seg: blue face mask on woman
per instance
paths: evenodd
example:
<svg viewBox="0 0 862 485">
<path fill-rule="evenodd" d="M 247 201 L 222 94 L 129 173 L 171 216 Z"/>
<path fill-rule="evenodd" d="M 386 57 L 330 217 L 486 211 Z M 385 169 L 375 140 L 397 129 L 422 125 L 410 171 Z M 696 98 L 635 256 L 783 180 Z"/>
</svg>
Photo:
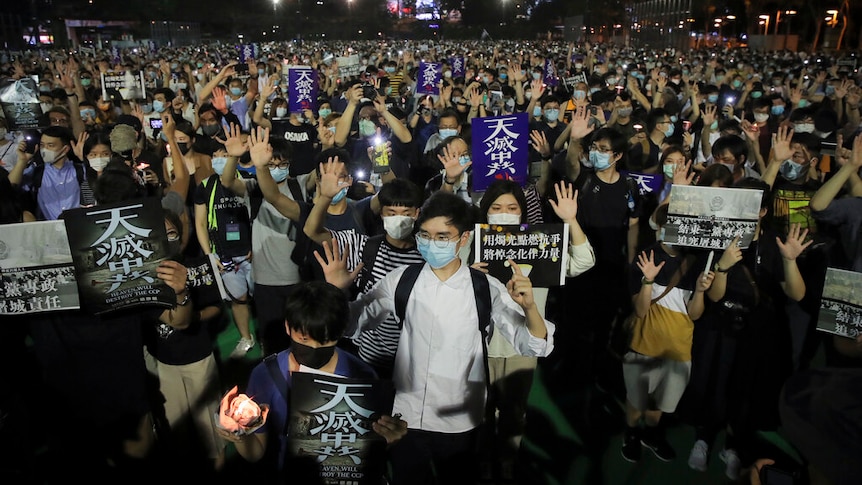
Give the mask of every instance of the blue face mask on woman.
<svg viewBox="0 0 862 485">
<path fill-rule="evenodd" d="M 273 169 L 270 169 L 270 173 L 272 177 L 276 183 L 280 183 L 286 179 L 289 173 L 289 168 L 282 168 L 278 167 Z"/>
<path fill-rule="evenodd" d="M 458 134 L 457 129 L 445 128 L 440 128 L 438 131 L 439 136 L 443 139 L 445 139 Z"/>
<path fill-rule="evenodd" d="M 331 109 L 328 109 L 324 108 L 319 110 L 319 116 L 323 118 L 325 118 L 331 114 Z"/>
</svg>

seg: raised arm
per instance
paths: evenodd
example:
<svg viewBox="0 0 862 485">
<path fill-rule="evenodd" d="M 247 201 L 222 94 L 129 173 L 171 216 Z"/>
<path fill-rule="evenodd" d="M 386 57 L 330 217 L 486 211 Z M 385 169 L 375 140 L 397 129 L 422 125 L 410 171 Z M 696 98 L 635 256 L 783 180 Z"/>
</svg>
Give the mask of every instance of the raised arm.
<svg viewBox="0 0 862 485">
<path fill-rule="evenodd" d="M 357 107 L 362 96 L 362 88 L 361 84 L 356 84 L 346 89 L 346 95 L 348 103 L 345 109 L 336 124 L 335 143 L 336 147 L 343 147 L 346 143 L 351 131 L 352 124 L 356 111 Z"/>
<path fill-rule="evenodd" d="M 237 164 L 239 159 L 248 149 L 245 143 L 242 142 L 241 135 L 241 128 L 235 124 L 231 123 L 229 131 L 226 134 L 226 138 L 223 144 L 228 153 L 227 162 L 220 177 L 221 184 L 236 194 L 241 196 L 246 194 L 246 187 L 244 182 L 237 178 Z"/>
<path fill-rule="evenodd" d="M 175 135 L 176 125 L 174 120 L 170 113 L 166 111 L 161 115 L 163 127 L 162 129 L 168 141 L 168 145 L 173 159 L 173 169 L 174 177 L 171 181 L 168 190 L 175 192 L 180 196 L 182 200 L 186 200 L 190 183 L 190 174 L 182 153 L 177 144 Z"/>
<path fill-rule="evenodd" d="M 857 135 L 853 140 L 851 160 L 843 166 L 828 180 L 822 185 L 812 197 L 809 203 L 810 210 L 819 211 L 825 210 L 839 193 L 844 185 L 853 173 L 857 172 L 862 166 L 862 135 Z"/>
<path fill-rule="evenodd" d="M 300 207 L 298 203 L 280 192 L 277 185 L 270 172 L 268 165 L 272 158 L 272 148 L 269 142 L 269 131 L 263 128 L 252 131 L 249 137 L 249 142 L 251 159 L 256 169 L 258 183 L 265 199 L 269 202 L 283 215 L 293 221 L 298 221 L 300 217 Z"/>
<path fill-rule="evenodd" d="M 319 244 L 332 240 L 332 235 L 325 227 L 325 221 L 327 210 L 332 200 L 338 193 L 351 185 L 351 179 L 340 181 L 337 174 L 343 170 L 344 163 L 336 157 L 330 157 L 326 163 L 321 163 L 319 169 L 321 175 L 313 206 L 303 229 L 304 233 L 311 239 Z"/>
</svg>

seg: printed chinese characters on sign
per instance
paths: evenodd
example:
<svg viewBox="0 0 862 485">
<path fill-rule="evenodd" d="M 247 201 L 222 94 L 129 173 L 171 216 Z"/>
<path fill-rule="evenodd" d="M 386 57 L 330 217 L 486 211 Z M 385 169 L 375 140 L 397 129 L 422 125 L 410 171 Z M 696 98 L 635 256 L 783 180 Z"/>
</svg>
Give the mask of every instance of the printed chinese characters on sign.
<svg viewBox="0 0 862 485">
<path fill-rule="evenodd" d="M 475 122 L 472 136 L 473 176 L 473 190 L 478 191 L 484 191 L 493 180 L 502 179 L 514 180 L 523 185 L 526 181 L 528 162 L 528 128 L 529 120 L 527 113 L 482 118 Z"/>
<path fill-rule="evenodd" d="M 318 91 L 318 87 L 316 77 L 311 74 L 314 72 L 311 67 L 291 67 L 289 70 L 289 111 L 293 113 L 305 110 L 315 110 Z"/>
<path fill-rule="evenodd" d="M 476 235 L 474 252 L 477 262 L 486 262 L 489 274 L 497 278 L 503 283 L 508 283 L 513 271 L 509 264 L 510 258 L 518 265 L 524 275 L 529 276 L 535 287 L 550 287 L 564 285 L 566 262 L 568 256 L 569 228 L 567 224 L 529 224 L 513 225 L 477 224 L 475 230 Z"/>
<path fill-rule="evenodd" d="M 833 268 L 827 268 L 826 276 L 816 329 L 820 331 L 848 338 L 854 339 L 862 334 L 862 273 Z"/>
</svg>

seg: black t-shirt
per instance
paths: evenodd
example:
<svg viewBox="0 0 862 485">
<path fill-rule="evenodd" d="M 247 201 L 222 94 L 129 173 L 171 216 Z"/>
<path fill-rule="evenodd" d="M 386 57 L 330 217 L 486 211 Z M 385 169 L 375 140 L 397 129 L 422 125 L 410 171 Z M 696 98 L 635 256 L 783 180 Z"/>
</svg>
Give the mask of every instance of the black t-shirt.
<svg viewBox="0 0 862 485">
<path fill-rule="evenodd" d="M 243 198 L 238 196 L 222 185 L 217 174 L 213 174 L 197 186 L 194 197 L 194 205 L 204 205 L 207 209 L 207 225 L 212 249 L 223 261 L 232 257 L 244 256 L 251 251 L 251 229 L 248 208 Z"/>
<path fill-rule="evenodd" d="M 155 320 L 152 325 L 148 326 L 144 337 L 148 350 L 159 362 L 170 365 L 185 365 L 200 361 L 212 353 L 212 334 L 209 326 L 214 322 L 202 321 L 193 321 L 187 328 L 179 330 L 159 321 Z M 189 305 L 193 305 L 193 311 L 197 312 L 209 306 L 221 306 L 221 297 L 214 274 L 215 268 L 211 265 L 208 255 L 183 261 L 188 273 L 190 296 Z"/>
<path fill-rule="evenodd" d="M 530 131 L 537 130 L 543 133 L 552 148 L 557 139 L 567 127 L 564 123 L 558 122 L 553 128 L 544 120 L 540 122 L 530 122 Z M 541 156 L 531 145 L 529 151 L 530 155 L 529 162 L 541 161 Z"/>
<path fill-rule="evenodd" d="M 294 177 L 308 173 L 315 169 L 315 161 L 317 150 L 315 146 L 318 142 L 316 126 L 306 123 L 296 126 L 287 121 L 282 121 L 278 120 L 273 122 L 273 135 L 277 136 L 281 136 L 291 144 L 293 149 L 293 153 L 290 166 L 290 175 Z"/>
<path fill-rule="evenodd" d="M 627 250 L 629 219 L 640 217 L 641 201 L 636 182 L 629 177 L 620 175 L 617 181 L 609 184 L 604 182 L 591 170 L 582 168 L 581 172 L 573 187 L 578 188 L 578 220 L 595 251 L 597 260 L 624 261 Z"/>
</svg>

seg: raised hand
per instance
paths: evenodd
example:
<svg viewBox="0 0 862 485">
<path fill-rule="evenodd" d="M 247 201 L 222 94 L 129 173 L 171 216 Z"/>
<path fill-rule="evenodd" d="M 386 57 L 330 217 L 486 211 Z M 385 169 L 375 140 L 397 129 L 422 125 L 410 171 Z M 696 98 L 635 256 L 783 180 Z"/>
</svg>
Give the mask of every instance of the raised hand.
<svg viewBox="0 0 862 485">
<path fill-rule="evenodd" d="M 590 114 L 586 106 L 580 106 L 574 111 L 570 126 L 570 142 L 586 138 L 596 127 L 591 126 L 589 122 Z"/>
<path fill-rule="evenodd" d="M 217 110 L 223 114 L 226 114 L 228 110 L 225 97 L 226 93 L 225 89 L 217 86 L 212 89 L 212 104 Z"/>
<path fill-rule="evenodd" d="M 780 237 L 776 237 L 776 242 L 778 246 L 780 253 L 785 260 L 789 261 L 793 261 L 809 246 L 813 243 L 813 239 L 806 242 L 804 242 L 808 234 L 808 229 L 801 230 L 801 225 L 797 223 L 791 224 L 788 235 L 785 242 L 782 242 Z"/>
<path fill-rule="evenodd" d="M 519 265 L 511 259 L 508 259 L 509 266 L 512 268 L 513 272 L 512 278 L 507 282 L 506 287 L 511 298 L 525 310 L 535 304 L 531 280 L 524 275 Z"/>
<path fill-rule="evenodd" d="M 250 156 L 255 167 L 259 170 L 268 170 L 267 166 L 271 160 L 273 155 L 273 151 L 269 141 L 269 132 L 266 128 L 258 127 L 256 131 L 252 130 L 248 139 Z"/>
<path fill-rule="evenodd" d="M 552 153 L 551 146 L 547 139 L 546 134 L 542 131 L 536 130 L 532 130 L 530 133 L 531 146 L 541 155 L 544 160 L 550 157 Z"/>
<path fill-rule="evenodd" d="M 549 201 L 556 215 L 564 222 L 569 223 L 576 220 L 578 208 L 578 191 L 573 189 L 572 185 L 563 181 L 559 181 L 554 187 L 556 194 L 556 200 L 550 199 Z"/>
<path fill-rule="evenodd" d="M 176 129 L 176 124 L 174 120 L 173 116 L 166 112 L 162 114 L 162 131 L 164 132 L 166 139 L 170 140 L 174 138 Z"/>
<path fill-rule="evenodd" d="M 223 145 L 229 156 L 234 157 L 241 157 L 248 149 L 248 143 L 243 143 L 241 135 L 241 127 L 231 122 L 229 130 L 227 130 L 225 139 L 224 140 L 217 138 L 215 139 Z"/>
<path fill-rule="evenodd" d="M 695 176 L 695 172 L 691 170 L 692 163 L 691 159 L 685 163 L 675 165 L 672 183 L 674 185 L 691 185 Z"/>
<path fill-rule="evenodd" d="M 641 271 L 645 280 L 654 281 L 657 275 L 658 275 L 665 263 L 664 261 L 656 265 L 654 261 L 654 251 L 651 250 L 649 253 L 642 251 L 638 256 L 637 266 Z"/>
<path fill-rule="evenodd" d="M 327 162 L 319 164 L 320 174 L 318 193 L 322 196 L 332 199 L 341 190 L 352 185 L 352 178 L 343 181 L 339 179 L 339 173 L 341 173 L 344 167 L 344 163 L 339 160 L 338 156 L 328 158 Z"/>
<path fill-rule="evenodd" d="M 741 237 L 737 235 L 729 244 L 718 261 L 718 264 L 723 271 L 728 270 L 742 259 L 742 251 L 739 245 Z"/>
<path fill-rule="evenodd" d="M 341 254 L 340 248 L 336 241 L 324 241 L 322 245 L 325 257 L 321 256 L 316 249 L 313 254 L 320 265 L 322 269 L 327 282 L 343 290 L 349 288 L 360 272 L 363 266 L 362 262 L 358 263 L 353 272 L 347 272 L 347 261 L 346 254 Z"/>
<path fill-rule="evenodd" d="M 78 158 L 76 159 L 83 161 L 84 159 L 84 154 L 83 152 L 85 143 L 89 136 L 89 135 L 86 131 L 82 131 L 78 136 L 77 141 L 73 139 L 71 142 L 74 155 Z"/>
<path fill-rule="evenodd" d="M 472 163 L 472 161 L 468 161 L 465 165 L 461 165 L 459 155 L 451 144 L 448 146 L 444 147 L 443 153 L 438 155 L 438 158 L 445 169 L 445 173 L 444 177 L 449 180 L 456 180 Z"/>
<path fill-rule="evenodd" d="M 773 155 L 774 159 L 780 162 L 792 158 L 793 152 L 790 145 L 794 130 L 791 128 L 780 126 L 777 131 L 777 132 L 772 135 Z"/>
<path fill-rule="evenodd" d="M 702 113 L 702 117 L 704 126 L 710 127 L 716 119 L 716 114 L 717 108 L 714 104 L 710 106 L 706 106 Z"/>
</svg>

